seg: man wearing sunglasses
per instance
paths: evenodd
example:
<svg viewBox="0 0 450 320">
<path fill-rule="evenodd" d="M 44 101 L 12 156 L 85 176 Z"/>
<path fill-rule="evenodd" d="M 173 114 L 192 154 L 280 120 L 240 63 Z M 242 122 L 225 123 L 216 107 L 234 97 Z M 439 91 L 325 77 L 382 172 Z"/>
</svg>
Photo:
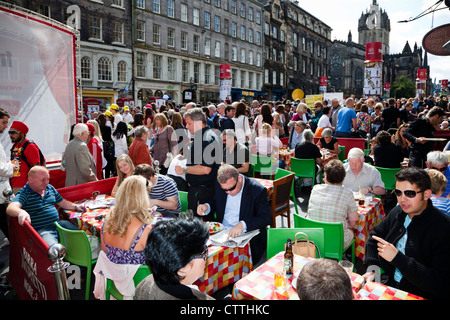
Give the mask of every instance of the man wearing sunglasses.
<svg viewBox="0 0 450 320">
<path fill-rule="evenodd" d="M 368 270 L 374 270 L 372 266 L 378 266 L 385 272 L 383 277 L 387 277 L 384 282 L 388 285 L 430 299 L 450 299 L 450 293 L 447 289 L 450 284 L 450 279 L 448 275 L 448 267 L 450 263 L 450 218 L 434 207 L 430 199 L 431 195 L 431 179 L 425 170 L 413 166 L 402 170 L 396 174 L 396 185 L 395 194 L 397 198 L 398 204 L 372 232 L 366 247 L 366 262 L 369 267 Z M 364 275 L 367 282 L 373 280 L 373 274 L 369 272 Z"/>
<path fill-rule="evenodd" d="M 219 169 L 217 175 L 217 181 L 214 198 L 210 203 L 199 204 L 197 212 L 201 217 L 207 215 L 211 212 L 216 212 L 217 216 L 217 221 L 222 223 L 226 227 L 231 228 L 229 232 L 229 238 L 237 237 L 246 232 L 259 229 L 261 232 L 250 241 L 254 265 L 256 264 L 262 256 L 267 243 L 265 228 L 272 223 L 271 211 L 268 200 L 267 189 L 257 182 L 239 173 L 236 168 L 228 164 L 223 164 Z"/>
<path fill-rule="evenodd" d="M 447 179 L 447 181 L 450 181 L 450 170 L 448 166 L 448 158 L 446 154 L 444 152 L 440 151 L 432 151 L 427 154 L 427 161 L 425 162 L 427 169 L 434 169 L 439 171 L 444 174 L 444 175 Z M 447 184 L 444 193 L 440 196 L 442 197 L 446 197 L 449 195 L 450 191 L 450 182 L 447 182 Z"/>
</svg>

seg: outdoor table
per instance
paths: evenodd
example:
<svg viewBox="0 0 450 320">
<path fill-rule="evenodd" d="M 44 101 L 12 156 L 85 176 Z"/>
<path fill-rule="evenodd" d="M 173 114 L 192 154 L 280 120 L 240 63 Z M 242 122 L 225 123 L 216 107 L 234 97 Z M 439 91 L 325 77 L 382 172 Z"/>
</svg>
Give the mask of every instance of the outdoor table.
<svg viewBox="0 0 450 320">
<path fill-rule="evenodd" d="M 267 189 L 268 197 L 269 200 L 271 200 L 273 193 L 273 180 L 264 179 L 260 178 L 250 178 L 256 181 L 262 185 Z"/>
<path fill-rule="evenodd" d="M 279 149 L 279 160 L 280 160 L 284 161 L 285 165 L 285 169 L 290 171 L 291 169 L 291 157 L 295 156 L 294 155 L 295 149 L 291 149 L 285 148 L 284 147 Z"/>
<path fill-rule="evenodd" d="M 323 148 L 319 150 L 321 151 L 323 161 L 321 165 L 323 167 L 329 162 L 334 159 L 338 159 L 338 154 L 330 152 L 328 149 Z"/>
<path fill-rule="evenodd" d="M 236 282 L 244 277 L 252 271 L 253 265 L 251 256 L 250 243 L 241 248 L 240 247 L 232 248 L 221 246 L 210 245 L 208 248 L 208 255 L 204 275 L 193 284 L 198 286 L 199 290 L 209 295 L 213 294 L 219 290 L 227 286 Z"/>
<path fill-rule="evenodd" d="M 374 227 L 380 223 L 385 217 L 384 208 L 381 199 L 377 198 L 373 198 L 371 202 L 363 205 L 358 205 L 358 209 L 359 219 L 355 225 L 354 229 L 355 235 L 355 256 L 365 262 L 365 246 L 369 238 L 370 234 Z"/>
<path fill-rule="evenodd" d="M 284 250 L 268 260 L 256 269 L 242 279 L 235 283 L 232 294 L 232 298 L 236 300 L 299 300 L 296 290 L 292 284 L 294 280 L 304 265 L 315 259 L 294 255 L 294 275 L 287 276 L 287 290 L 283 295 L 279 294 L 274 291 L 274 275 L 276 271 L 284 267 Z M 353 273 L 351 277 L 352 287 L 356 293 L 362 286 L 364 279 L 360 274 Z"/>
<path fill-rule="evenodd" d="M 369 282 L 364 285 L 357 293 L 357 299 L 362 300 L 425 300 L 424 298 L 383 284 L 374 282 Z"/>
</svg>

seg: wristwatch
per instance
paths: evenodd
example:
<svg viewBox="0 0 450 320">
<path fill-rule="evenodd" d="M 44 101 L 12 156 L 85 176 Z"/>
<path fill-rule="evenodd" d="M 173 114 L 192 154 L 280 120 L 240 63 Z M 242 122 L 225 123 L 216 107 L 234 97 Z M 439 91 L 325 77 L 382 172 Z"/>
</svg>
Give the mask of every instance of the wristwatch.
<svg viewBox="0 0 450 320">
<path fill-rule="evenodd" d="M 188 166 L 184 167 L 183 174 L 186 174 L 187 172 L 187 167 Z"/>
</svg>

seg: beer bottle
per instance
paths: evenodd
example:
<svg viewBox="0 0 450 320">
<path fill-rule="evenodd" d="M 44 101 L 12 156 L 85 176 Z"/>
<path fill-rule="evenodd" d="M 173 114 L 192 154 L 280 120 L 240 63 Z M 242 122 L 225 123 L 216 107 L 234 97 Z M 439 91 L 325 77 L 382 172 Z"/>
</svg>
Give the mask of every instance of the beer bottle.
<svg viewBox="0 0 450 320">
<path fill-rule="evenodd" d="M 285 271 L 287 275 L 292 275 L 293 273 L 293 264 L 294 256 L 292 250 L 292 246 L 291 239 L 287 239 L 286 252 L 285 250 L 284 259 L 284 265 Z"/>
</svg>

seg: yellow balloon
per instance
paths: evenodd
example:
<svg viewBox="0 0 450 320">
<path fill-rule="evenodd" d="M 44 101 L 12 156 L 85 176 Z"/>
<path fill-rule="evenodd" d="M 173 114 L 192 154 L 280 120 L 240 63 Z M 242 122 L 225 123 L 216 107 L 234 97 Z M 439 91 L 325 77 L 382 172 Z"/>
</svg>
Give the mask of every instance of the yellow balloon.
<svg viewBox="0 0 450 320">
<path fill-rule="evenodd" d="M 304 92 L 300 89 L 295 89 L 292 94 L 292 95 L 293 100 L 301 99 L 299 100 L 303 99 L 304 95 Z"/>
</svg>

